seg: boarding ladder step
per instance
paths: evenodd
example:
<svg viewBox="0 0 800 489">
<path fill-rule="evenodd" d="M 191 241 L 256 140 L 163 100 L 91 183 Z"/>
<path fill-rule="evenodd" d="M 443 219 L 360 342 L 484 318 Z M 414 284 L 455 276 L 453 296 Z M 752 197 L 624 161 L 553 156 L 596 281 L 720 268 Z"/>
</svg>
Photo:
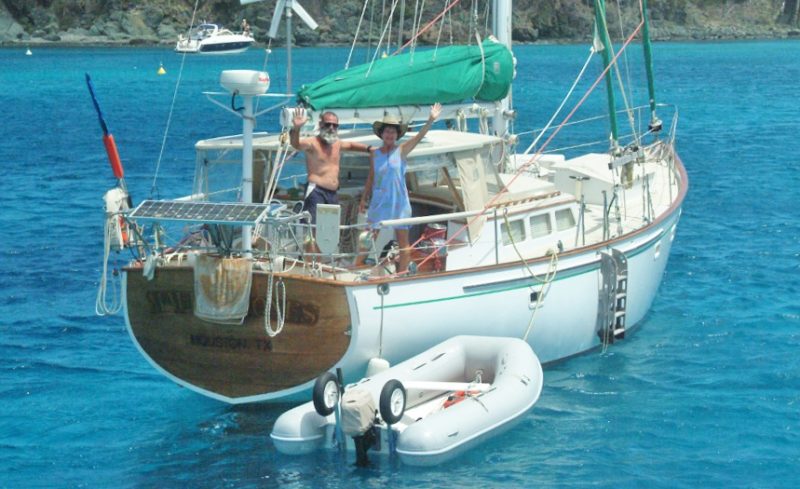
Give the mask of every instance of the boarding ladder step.
<svg viewBox="0 0 800 489">
<path fill-rule="evenodd" d="M 616 340 L 624 338 L 626 327 L 626 314 L 628 277 L 627 260 L 622 252 L 616 249 L 601 252 L 601 287 L 598 298 L 597 333 L 603 344 L 610 344 Z"/>
</svg>

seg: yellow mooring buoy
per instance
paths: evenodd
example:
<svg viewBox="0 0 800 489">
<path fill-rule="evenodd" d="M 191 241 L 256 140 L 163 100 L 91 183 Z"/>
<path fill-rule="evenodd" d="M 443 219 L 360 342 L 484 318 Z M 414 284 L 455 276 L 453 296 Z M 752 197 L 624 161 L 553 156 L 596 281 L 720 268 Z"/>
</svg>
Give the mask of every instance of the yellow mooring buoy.
<svg viewBox="0 0 800 489">
<path fill-rule="evenodd" d="M 160 63 L 159 70 L 158 68 L 157 74 L 160 75 L 165 75 L 166 73 L 166 71 L 163 66 L 163 63 Z"/>
</svg>

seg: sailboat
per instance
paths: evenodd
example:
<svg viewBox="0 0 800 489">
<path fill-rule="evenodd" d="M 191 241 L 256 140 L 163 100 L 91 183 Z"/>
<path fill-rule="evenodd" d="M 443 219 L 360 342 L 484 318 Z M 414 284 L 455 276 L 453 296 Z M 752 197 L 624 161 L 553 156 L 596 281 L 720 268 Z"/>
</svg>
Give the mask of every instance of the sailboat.
<svg viewBox="0 0 800 489">
<path fill-rule="evenodd" d="M 230 112 L 242 120 L 242 133 L 197 141 L 197 162 L 191 194 L 170 200 L 146 200 L 132 206 L 123 185 L 106 193 L 105 257 L 124 248 L 136 256 L 116 275 L 104 265 L 97 311 L 103 315 L 123 308 L 129 335 L 143 356 L 166 377 L 202 395 L 230 403 L 308 399 L 316 378 L 326 371 L 340 370 L 345 384 L 362 378 L 372 364 L 401 362 L 455 335 L 474 335 L 522 338 L 544 364 L 606 347 L 624 338 L 644 319 L 658 291 L 675 236 L 689 180 L 675 147 L 676 108 L 656 102 L 645 1 L 642 22 L 617 52 L 607 35 L 603 0 L 597 0 L 595 56 L 603 57 L 603 68 L 591 88 L 605 84 L 606 117 L 579 124 L 570 113 L 551 119 L 526 151 L 518 151 L 519 136 L 510 125 L 525 102 L 511 103 L 514 74 L 532 68 L 515 64 L 511 40 L 512 10 L 510 0 L 493 0 L 491 35 L 469 45 L 417 49 L 353 66 L 302 87 L 297 94 L 268 94 L 269 78 L 265 72 L 238 70 L 222 72 L 223 95 L 207 95 L 216 105 L 229 110 L 231 97 L 244 109 Z M 310 117 L 304 133 L 312 134 L 323 111 L 335 111 L 343 128 L 341 139 L 379 146 L 370 124 L 390 114 L 413 127 L 428 118 L 427 105 L 441 101 L 443 125 L 434 127 L 409 155 L 406 169 L 413 217 L 381 221 L 374 240 L 359 217 L 358 206 L 370 165 L 364 153 L 342 153 L 339 204 L 319 208 L 316 226 L 307 224 L 302 206 L 302 175 L 289 171 L 304 162 L 288 145 L 294 110 L 286 101 L 302 104 Z M 641 31 L 650 88 L 648 105 L 619 109 L 615 97 L 619 54 Z M 410 225 L 412 273 L 397 273 L 392 226 Z M 254 133 L 254 120 L 267 114 L 281 125 L 278 133 Z M 574 129 L 588 140 L 556 152 L 555 144 Z M 274 101 L 282 95 L 284 100 L 256 113 L 255 100 Z M 622 134 L 616 119 L 620 111 L 630 123 L 630 133 Z M 114 298 L 113 279 L 119 278 L 120 295 Z M 166 237 L 177 232 L 183 237 L 170 243 Z M 312 239 L 319 250 L 308 251 Z"/>
</svg>

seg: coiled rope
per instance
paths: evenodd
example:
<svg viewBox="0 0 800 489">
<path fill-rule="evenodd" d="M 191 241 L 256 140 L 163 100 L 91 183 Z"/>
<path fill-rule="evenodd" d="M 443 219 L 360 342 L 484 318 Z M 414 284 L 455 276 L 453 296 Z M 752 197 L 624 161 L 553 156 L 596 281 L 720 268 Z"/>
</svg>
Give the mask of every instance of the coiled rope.
<svg viewBox="0 0 800 489">
<path fill-rule="evenodd" d="M 115 231 L 114 220 L 120 219 L 117 214 L 112 214 L 106 220 L 104 228 L 103 263 L 100 281 L 97 294 L 95 311 L 97 315 L 103 316 L 108 315 L 113 315 L 119 312 L 122 307 L 121 292 L 121 279 L 116 267 L 112 273 L 111 285 L 112 293 L 109 303 L 108 290 L 109 285 L 108 276 L 108 265 L 110 257 L 112 235 Z"/>
<path fill-rule="evenodd" d="M 266 300 L 264 315 L 264 324 L 266 334 L 270 337 L 275 337 L 282 331 L 285 323 L 286 301 L 286 296 L 285 285 L 281 277 L 278 279 L 278 283 L 274 290 L 275 292 L 276 328 L 272 329 L 271 317 L 271 313 L 273 293 L 274 272 L 268 272 Z"/>
<path fill-rule="evenodd" d="M 286 302 L 286 294 L 285 285 L 282 278 L 279 278 L 277 286 L 273 287 L 274 281 L 274 270 L 270 270 L 268 274 L 264 316 L 264 326 L 266 334 L 270 337 L 274 337 L 281 333 L 285 324 Z M 290 154 L 288 147 L 288 134 L 284 131 L 279 138 L 280 144 L 264 196 L 264 203 L 271 202 L 277 189 L 280 173 Z M 274 290 L 276 318 L 276 326 L 273 330 L 271 319 L 271 315 L 273 295 Z M 261 235 L 263 224 L 259 223 L 253 232 L 257 236 Z M 292 265 L 293 269 L 296 263 Z"/>
</svg>

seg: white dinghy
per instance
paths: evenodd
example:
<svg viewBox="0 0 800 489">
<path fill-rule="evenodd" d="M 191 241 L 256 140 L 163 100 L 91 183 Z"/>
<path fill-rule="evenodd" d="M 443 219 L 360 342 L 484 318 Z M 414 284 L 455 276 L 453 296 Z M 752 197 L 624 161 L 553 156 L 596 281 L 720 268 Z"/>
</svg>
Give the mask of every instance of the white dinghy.
<svg viewBox="0 0 800 489">
<path fill-rule="evenodd" d="M 520 339 L 503 337 L 457 336 L 390 368 L 346 387 L 343 394 L 336 376 L 330 373 L 322 375 L 316 382 L 313 401 L 291 409 L 277 418 L 271 437 L 278 451 L 285 454 L 306 454 L 318 449 L 347 447 L 356 451 L 357 465 L 367 465 L 367 450 L 371 448 L 382 453 L 398 455 L 402 462 L 411 465 L 435 465 L 451 459 L 487 439 L 508 430 L 530 410 L 539 398 L 543 382 L 542 366 L 528 343 Z"/>
</svg>

